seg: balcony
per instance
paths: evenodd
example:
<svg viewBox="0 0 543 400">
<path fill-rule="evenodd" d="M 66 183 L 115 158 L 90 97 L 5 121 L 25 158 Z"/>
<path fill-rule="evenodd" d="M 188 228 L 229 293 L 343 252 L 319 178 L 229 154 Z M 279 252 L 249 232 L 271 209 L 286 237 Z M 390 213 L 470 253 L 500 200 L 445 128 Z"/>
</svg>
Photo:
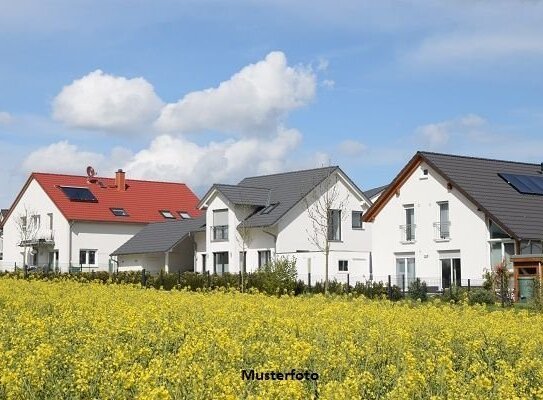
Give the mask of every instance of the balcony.
<svg viewBox="0 0 543 400">
<path fill-rule="evenodd" d="M 22 239 L 19 245 L 20 247 L 24 246 L 47 245 L 53 245 L 55 241 L 54 240 L 54 231 L 50 229 L 40 229 L 39 231 L 28 237 Z"/>
<path fill-rule="evenodd" d="M 210 227 L 212 232 L 211 236 L 212 240 L 210 241 L 228 241 L 228 225 L 221 225 L 219 226 L 214 226 Z"/>
<path fill-rule="evenodd" d="M 433 224 L 434 228 L 434 240 L 437 241 L 449 241 L 450 239 L 450 221 L 445 221 L 447 222 L 436 222 Z"/>
<path fill-rule="evenodd" d="M 414 224 L 409 224 L 407 225 L 400 225 L 400 233 L 401 237 L 400 239 L 401 243 L 407 244 L 410 243 L 414 243 L 415 241 L 415 231 L 416 225 Z"/>
</svg>

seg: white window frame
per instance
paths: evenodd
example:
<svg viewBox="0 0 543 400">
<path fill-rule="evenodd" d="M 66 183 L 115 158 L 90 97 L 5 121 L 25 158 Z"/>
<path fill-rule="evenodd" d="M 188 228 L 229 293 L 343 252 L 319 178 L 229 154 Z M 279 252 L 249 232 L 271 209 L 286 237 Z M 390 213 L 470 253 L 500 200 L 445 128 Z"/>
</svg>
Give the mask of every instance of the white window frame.
<svg viewBox="0 0 543 400">
<path fill-rule="evenodd" d="M 349 261 L 347 260 L 338 260 L 338 272 L 341 273 L 348 273 L 349 271 Z M 346 268 L 345 270 L 341 269 L 341 265 L 343 262 Z"/>
</svg>

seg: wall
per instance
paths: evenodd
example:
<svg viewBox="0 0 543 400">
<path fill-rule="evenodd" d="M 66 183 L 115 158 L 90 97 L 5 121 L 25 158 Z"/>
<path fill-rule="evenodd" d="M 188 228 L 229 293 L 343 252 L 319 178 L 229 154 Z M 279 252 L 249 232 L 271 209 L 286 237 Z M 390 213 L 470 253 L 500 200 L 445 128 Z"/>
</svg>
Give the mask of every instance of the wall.
<svg viewBox="0 0 543 400">
<path fill-rule="evenodd" d="M 4 226 L 3 233 L 4 244 L 3 259 L 0 263 L 0 269 L 6 269 L 11 270 L 15 264 L 21 267 L 23 264 L 23 247 L 18 246 L 21 240 L 20 234 L 16 222 L 24 212 L 25 207 L 30 211 L 40 215 L 42 229 L 46 229 L 49 222 L 47 216 L 48 212 L 53 214 L 53 222 L 54 244 L 40 249 L 38 256 L 38 266 L 48 262 L 49 252 L 55 249 L 59 250 L 59 262 L 61 266 L 67 266 L 69 261 L 68 246 L 69 241 L 68 232 L 68 223 L 60 211 L 43 190 L 39 184 L 33 179 L 29 184 L 15 208 L 11 213 Z"/>
<path fill-rule="evenodd" d="M 110 254 L 131 238 L 143 228 L 145 224 L 110 223 L 100 222 L 74 222 L 72 226 L 72 265 L 79 265 L 79 250 L 84 249 L 97 250 L 96 257 L 96 266 L 95 270 L 108 270 L 109 264 Z"/>
<path fill-rule="evenodd" d="M 484 268 L 489 267 L 489 236 L 485 216 L 455 188 L 448 190 L 446 181 L 426 164 L 422 163 L 412 174 L 399 190 L 399 196 L 393 196 L 376 217 L 373 226 L 373 267 L 375 276 L 383 278 L 389 274 L 396 275 L 396 254 L 414 254 L 416 275 L 422 278 L 437 279 L 439 285 L 441 278 L 440 251 L 459 251 L 461 256 L 462 279 L 481 279 Z M 450 241 L 436 241 L 434 223 L 439 221 L 439 207 L 437 202 L 449 201 Z M 399 226 L 406 223 L 404 204 L 415 204 L 415 243 L 405 244 L 401 243 Z M 428 175 L 424 178 L 423 169 L 428 169 Z"/>
<path fill-rule="evenodd" d="M 341 176 L 337 183 L 338 202 L 343 202 L 341 226 L 341 242 L 330 242 L 329 267 L 329 279 L 347 282 L 347 273 L 339 271 L 339 260 L 348 260 L 350 282 L 369 280 L 372 224 L 364 223 L 362 229 L 352 229 L 352 211 L 365 211 L 370 207 Z M 299 278 L 306 280 L 310 269 L 313 282 L 325 279 L 325 254 L 309 239 L 313 232 L 312 225 L 305 202 L 300 202 L 279 221 L 278 226 L 277 254 L 296 258 Z M 313 193 L 309 195 L 307 199 L 314 199 L 319 187 Z"/>
</svg>

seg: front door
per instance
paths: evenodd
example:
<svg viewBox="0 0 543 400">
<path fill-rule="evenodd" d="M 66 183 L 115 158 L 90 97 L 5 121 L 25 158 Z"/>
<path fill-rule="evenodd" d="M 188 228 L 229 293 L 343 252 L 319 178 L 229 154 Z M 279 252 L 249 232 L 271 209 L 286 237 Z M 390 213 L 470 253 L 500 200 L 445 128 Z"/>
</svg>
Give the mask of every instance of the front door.
<svg viewBox="0 0 543 400">
<path fill-rule="evenodd" d="M 55 250 L 51 252 L 49 252 L 49 256 L 48 265 L 49 269 L 54 269 L 58 268 L 59 262 L 59 250 Z"/>
</svg>

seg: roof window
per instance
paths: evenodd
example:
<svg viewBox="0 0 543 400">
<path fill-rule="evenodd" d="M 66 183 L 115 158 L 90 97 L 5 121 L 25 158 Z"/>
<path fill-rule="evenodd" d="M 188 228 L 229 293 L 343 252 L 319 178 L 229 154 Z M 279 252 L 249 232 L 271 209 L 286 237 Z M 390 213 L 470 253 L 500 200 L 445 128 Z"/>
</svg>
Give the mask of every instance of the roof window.
<svg viewBox="0 0 543 400">
<path fill-rule="evenodd" d="M 128 216 L 128 214 L 124 208 L 110 208 L 111 212 L 116 216 Z"/>
<path fill-rule="evenodd" d="M 171 211 L 167 210 L 161 210 L 159 211 L 164 218 L 169 219 L 175 219 L 175 217 Z"/>
<path fill-rule="evenodd" d="M 179 214 L 181 218 L 186 219 L 190 219 L 192 218 L 190 214 L 189 214 L 185 211 L 178 211 L 178 215 Z"/>
</svg>

